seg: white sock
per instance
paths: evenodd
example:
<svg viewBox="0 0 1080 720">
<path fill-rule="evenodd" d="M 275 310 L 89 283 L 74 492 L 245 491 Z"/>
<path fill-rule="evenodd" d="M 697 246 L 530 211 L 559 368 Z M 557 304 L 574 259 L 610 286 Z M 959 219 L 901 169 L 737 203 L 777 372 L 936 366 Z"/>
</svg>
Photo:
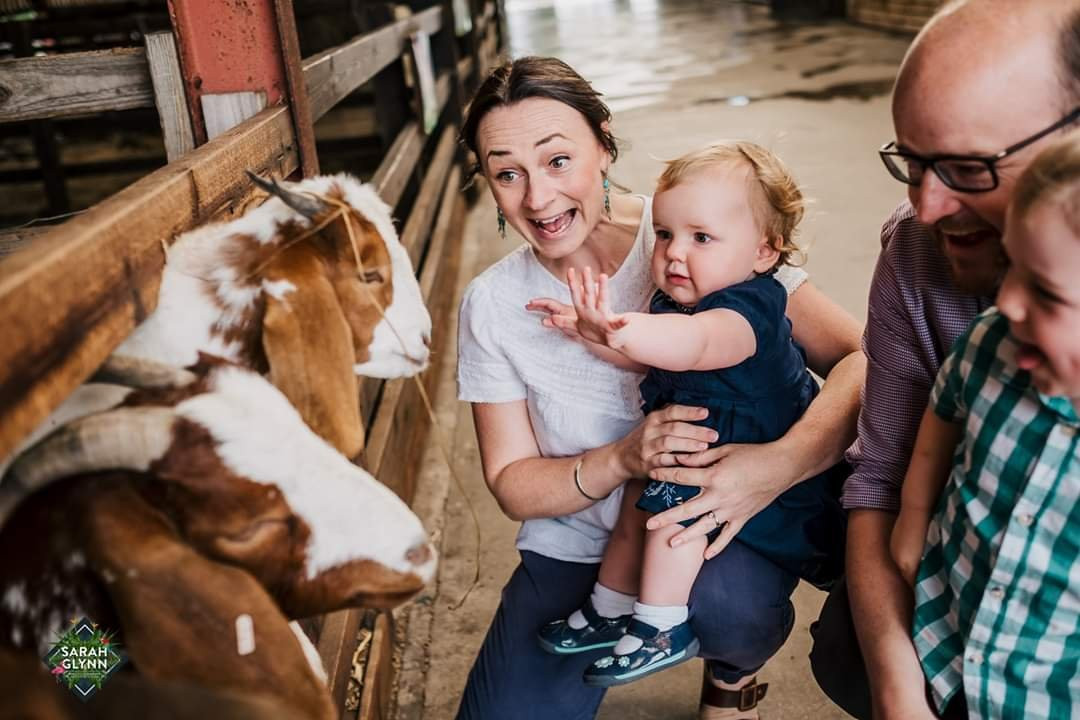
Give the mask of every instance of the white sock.
<svg viewBox="0 0 1080 720">
<path fill-rule="evenodd" d="M 688 618 L 688 606 L 684 605 L 678 606 L 658 606 L 635 602 L 633 606 L 634 618 L 650 625 L 662 631 L 669 630 L 679 624 L 685 622 Z"/>
<path fill-rule="evenodd" d="M 613 618 L 633 613 L 636 597 L 615 591 L 597 582 L 594 586 L 590 599 L 595 610 L 601 617 Z M 580 629 L 589 624 L 581 611 L 578 610 L 571 614 L 567 621 L 572 629 Z"/>
<path fill-rule="evenodd" d="M 684 605 L 680 606 L 656 606 L 635 602 L 633 606 L 633 618 L 664 631 L 668 630 L 688 619 L 688 607 Z M 641 639 L 631 635 L 624 635 L 615 646 L 613 654 L 620 655 L 632 653 L 639 649 L 644 643 Z"/>
</svg>

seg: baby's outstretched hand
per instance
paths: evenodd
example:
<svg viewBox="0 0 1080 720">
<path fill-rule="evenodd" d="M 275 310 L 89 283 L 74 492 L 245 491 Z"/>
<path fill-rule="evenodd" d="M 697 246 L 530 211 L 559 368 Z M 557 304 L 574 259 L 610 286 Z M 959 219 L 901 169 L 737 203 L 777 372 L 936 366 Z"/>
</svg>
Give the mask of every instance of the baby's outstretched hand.
<svg viewBox="0 0 1080 720">
<path fill-rule="evenodd" d="M 627 325 L 628 321 L 626 315 L 613 313 L 610 308 L 609 293 L 609 277 L 605 274 L 600 274 L 598 282 L 594 282 L 591 268 L 585 267 L 580 280 L 576 271 L 572 267 L 567 270 L 567 279 L 573 304 L 573 309 L 577 317 L 577 331 L 586 340 L 618 350 L 622 345 L 619 331 Z"/>
<path fill-rule="evenodd" d="M 576 340 L 580 338 L 577 328 L 577 317 L 573 307 L 551 298 L 536 298 L 527 303 L 526 310 L 546 312 L 547 316 L 542 319 L 542 324 L 546 327 L 559 329 L 569 337 Z"/>
</svg>

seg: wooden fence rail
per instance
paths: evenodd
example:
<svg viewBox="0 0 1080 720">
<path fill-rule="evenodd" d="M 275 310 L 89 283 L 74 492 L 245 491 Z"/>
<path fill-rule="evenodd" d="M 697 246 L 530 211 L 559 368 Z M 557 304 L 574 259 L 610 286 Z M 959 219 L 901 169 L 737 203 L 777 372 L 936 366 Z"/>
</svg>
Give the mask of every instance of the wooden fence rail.
<svg viewBox="0 0 1080 720">
<path fill-rule="evenodd" d="M 34 253 L 17 253 L 0 264 L 0 326 L 5 328 L 6 343 L 0 344 L 0 367 L 7 369 L 0 378 L 0 458 L 7 454 L 82 382 L 156 305 L 157 289 L 165 258 L 162 243 L 205 221 L 244 210 L 254 191 L 244 176 L 244 170 L 286 177 L 297 168 L 297 155 L 291 120 L 286 105 L 268 108 L 187 155 L 149 175 L 72 220 L 35 239 Z M 432 33 L 441 27 L 440 8 L 436 7 L 304 62 L 304 77 L 313 98 L 312 112 L 315 118 L 400 55 L 407 28 L 420 27 Z M 385 201 L 395 206 L 419 160 L 425 138 L 414 120 L 401 131 L 372 180 Z M 361 47 L 371 61 L 342 81 L 333 81 L 328 69 L 348 56 L 357 61 Z M 440 110 L 449 96 L 449 76 L 444 73 L 436 84 Z M 396 55 L 384 49 L 389 30 L 394 32 Z"/>
<path fill-rule="evenodd" d="M 170 146 L 170 162 L 62 225 L 12 234 L 0 251 L 33 237 L 32 246 L 0 261 L 0 327 L 4 328 L 0 352 L 0 458 L 5 457 L 68 396 L 155 307 L 168 244 L 179 234 L 205 222 L 241 214 L 258 194 L 243 171 L 285 178 L 299 169 L 298 128 L 287 104 L 266 108 L 190 152 L 191 137 Z M 418 273 L 422 294 L 433 315 L 433 354 L 444 346 L 465 210 L 456 140 L 464 91 L 493 59 L 498 44 L 496 3 L 489 2 L 475 15 L 468 53 L 443 57 L 436 79 L 435 108 L 440 120 L 430 137 L 416 118 L 400 123 L 370 181 L 388 205 L 408 204 L 400 235 Z M 147 50 L 133 49 L 0 61 L 0 122 L 54 118 L 105 110 L 155 106 L 155 86 L 163 127 L 177 127 L 186 109 L 176 78 L 152 76 Z M 403 56 L 414 32 L 453 33 L 452 4 L 448 1 L 300 61 L 311 123 Z M 363 465 L 407 501 L 413 497 L 416 469 L 407 459 L 419 456 L 429 426 L 415 381 L 367 379 L 361 386 L 361 409 L 369 435 Z M 330 691 L 338 708 L 343 708 L 363 611 L 345 610 L 306 623 L 329 675 Z M 376 620 L 360 700 L 360 719 L 381 720 L 388 715 L 393 637 L 385 615 Z M 169 57 L 172 38 L 148 38 L 149 57 Z M 432 371 L 421 380 L 434 395 L 438 373 Z"/>
</svg>

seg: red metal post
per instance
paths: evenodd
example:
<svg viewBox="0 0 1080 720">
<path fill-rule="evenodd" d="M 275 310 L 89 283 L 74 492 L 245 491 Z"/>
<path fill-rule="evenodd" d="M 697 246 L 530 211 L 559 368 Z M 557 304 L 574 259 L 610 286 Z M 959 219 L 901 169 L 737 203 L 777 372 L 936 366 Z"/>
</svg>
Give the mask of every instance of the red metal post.
<svg viewBox="0 0 1080 720">
<path fill-rule="evenodd" d="M 221 94 L 249 91 L 265 91 L 267 105 L 276 104 L 287 96 L 287 83 L 273 0 L 168 0 L 197 144 L 207 142 L 206 125 L 202 111 L 202 95 Z"/>
</svg>

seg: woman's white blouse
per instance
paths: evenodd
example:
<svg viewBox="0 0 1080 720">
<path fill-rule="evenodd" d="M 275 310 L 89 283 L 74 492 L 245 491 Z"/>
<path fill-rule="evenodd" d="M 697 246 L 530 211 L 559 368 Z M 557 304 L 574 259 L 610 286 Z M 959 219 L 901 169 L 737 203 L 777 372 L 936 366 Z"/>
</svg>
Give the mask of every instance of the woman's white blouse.
<svg viewBox="0 0 1080 720">
<path fill-rule="evenodd" d="M 533 298 L 548 297 L 570 304 L 569 288 L 538 262 L 530 246 L 526 243 L 491 266 L 469 283 L 461 303 L 459 328 L 458 399 L 478 403 L 499 403 L 525 400 L 537 444 L 544 458 L 570 456 L 613 442 L 629 433 L 642 418 L 639 386 L 642 376 L 606 363 L 556 329 L 542 327 L 543 313 L 526 311 L 525 306 Z M 576 562 L 600 562 L 608 535 L 616 520 L 622 492 L 622 487 L 608 497 L 581 511 L 562 517 L 525 520 L 517 537 L 517 547 L 557 559 Z M 646 197 L 638 233 L 632 249 L 609 283 L 612 308 L 617 312 L 646 311 L 654 289 L 649 272 L 654 237 L 651 218 L 651 199 Z M 784 267 L 776 275 L 791 294 L 808 276 L 801 269 Z M 587 468 L 582 483 L 589 486 Z"/>
</svg>

